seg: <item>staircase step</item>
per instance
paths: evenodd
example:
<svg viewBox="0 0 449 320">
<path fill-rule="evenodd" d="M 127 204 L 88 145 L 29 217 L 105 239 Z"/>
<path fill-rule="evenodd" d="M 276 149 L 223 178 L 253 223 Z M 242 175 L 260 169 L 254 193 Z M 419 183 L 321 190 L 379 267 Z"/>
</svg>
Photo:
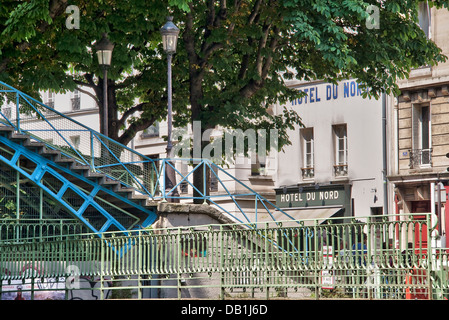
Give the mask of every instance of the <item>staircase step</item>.
<svg viewBox="0 0 449 320">
<path fill-rule="evenodd" d="M 13 131 L 14 133 L 14 128 L 8 126 L 0 125 L 0 134 L 4 135 L 5 136 L 10 135 Z"/>
<path fill-rule="evenodd" d="M 37 141 L 33 141 L 30 139 L 26 140 L 25 140 L 23 144 L 25 147 L 34 148 L 43 148 L 47 145 L 45 143 Z"/>
<path fill-rule="evenodd" d="M 75 160 L 71 158 L 67 158 L 59 156 L 54 159 L 54 161 L 55 163 L 67 165 L 72 165 L 76 162 Z"/>
<path fill-rule="evenodd" d="M 61 154 L 59 150 L 52 149 L 45 147 L 39 151 L 39 154 L 45 157 L 48 155 L 49 156 L 53 157 Z"/>
<path fill-rule="evenodd" d="M 15 142 L 22 142 L 30 139 L 29 135 L 17 133 L 13 132 L 10 136 L 9 139 Z"/>
</svg>

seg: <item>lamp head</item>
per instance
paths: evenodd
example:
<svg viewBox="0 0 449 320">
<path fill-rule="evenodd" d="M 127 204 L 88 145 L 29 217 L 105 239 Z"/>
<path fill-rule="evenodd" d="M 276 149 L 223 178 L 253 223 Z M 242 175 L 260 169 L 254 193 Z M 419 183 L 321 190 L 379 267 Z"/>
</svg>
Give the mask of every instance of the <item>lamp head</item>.
<svg viewBox="0 0 449 320">
<path fill-rule="evenodd" d="M 99 65 L 104 66 L 111 66 L 112 52 L 114 48 L 114 44 L 110 42 L 108 38 L 106 33 L 103 33 L 103 36 L 101 40 L 96 43 L 95 48 L 96 48 Z"/>
<path fill-rule="evenodd" d="M 180 30 L 176 26 L 172 21 L 173 21 L 173 17 L 169 16 L 171 17 L 167 17 L 167 21 L 163 27 L 160 30 L 162 37 L 164 51 L 168 54 L 172 54 L 176 52 L 177 41 Z"/>
</svg>

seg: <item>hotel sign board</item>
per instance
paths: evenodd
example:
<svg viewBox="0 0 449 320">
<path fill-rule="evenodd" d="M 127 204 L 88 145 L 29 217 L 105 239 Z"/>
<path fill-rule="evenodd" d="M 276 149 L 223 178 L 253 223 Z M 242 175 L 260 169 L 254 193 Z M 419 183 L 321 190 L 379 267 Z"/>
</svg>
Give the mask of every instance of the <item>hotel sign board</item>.
<svg viewBox="0 0 449 320">
<path fill-rule="evenodd" d="M 328 186 L 321 186 L 318 188 L 313 187 L 301 188 L 296 186 L 294 187 L 282 188 L 276 189 L 276 205 L 280 208 L 301 208 L 312 207 L 335 206 L 345 206 L 347 199 L 347 191 L 343 185 L 332 185 Z"/>
</svg>

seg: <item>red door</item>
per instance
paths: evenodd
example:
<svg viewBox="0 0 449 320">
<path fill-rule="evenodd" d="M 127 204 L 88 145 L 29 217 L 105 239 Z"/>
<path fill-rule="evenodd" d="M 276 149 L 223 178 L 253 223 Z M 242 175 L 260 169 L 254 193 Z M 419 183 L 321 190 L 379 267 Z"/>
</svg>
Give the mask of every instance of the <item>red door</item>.
<svg viewBox="0 0 449 320">
<path fill-rule="evenodd" d="M 406 289 L 406 299 L 429 299 L 428 290 L 426 285 L 427 279 L 425 269 L 419 268 L 413 268 L 409 273 L 406 279 L 406 283 L 412 285 Z M 425 215 L 417 215 L 412 218 L 417 222 L 414 225 L 414 235 L 415 239 L 414 248 L 414 254 L 417 255 L 418 262 L 425 260 L 425 255 L 427 255 L 428 241 L 428 233 L 426 219 Z M 430 201 L 416 201 L 412 203 L 412 213 L 430 213 Z"/>
</svg>

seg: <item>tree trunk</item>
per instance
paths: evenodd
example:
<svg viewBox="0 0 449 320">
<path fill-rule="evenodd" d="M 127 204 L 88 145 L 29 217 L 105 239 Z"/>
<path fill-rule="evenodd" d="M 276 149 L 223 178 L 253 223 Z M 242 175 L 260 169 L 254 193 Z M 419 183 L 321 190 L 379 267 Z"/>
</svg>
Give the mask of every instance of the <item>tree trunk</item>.
<svg viewBox="0 0 449 320">
<path fill-rule="evenodd" d="M 193 203 L 197 204 L 210 203 L 210 201 L 206 201 L 204 197 L 210 196 L 210 168 L 204 164 L 202 164 L 197 168 L 193 174 L 193 184 L 198 191 L 194 189 L 193 194 L 194 198 L 201 198 L 199 199 L 194 199 Z M 207 141 L 201 141 L 201 152 L 208 143 Z M 205 131 L 201 130 L 201 134 Z M 206 177 L 203 176 L 206 174 Z"/>
</svg>

